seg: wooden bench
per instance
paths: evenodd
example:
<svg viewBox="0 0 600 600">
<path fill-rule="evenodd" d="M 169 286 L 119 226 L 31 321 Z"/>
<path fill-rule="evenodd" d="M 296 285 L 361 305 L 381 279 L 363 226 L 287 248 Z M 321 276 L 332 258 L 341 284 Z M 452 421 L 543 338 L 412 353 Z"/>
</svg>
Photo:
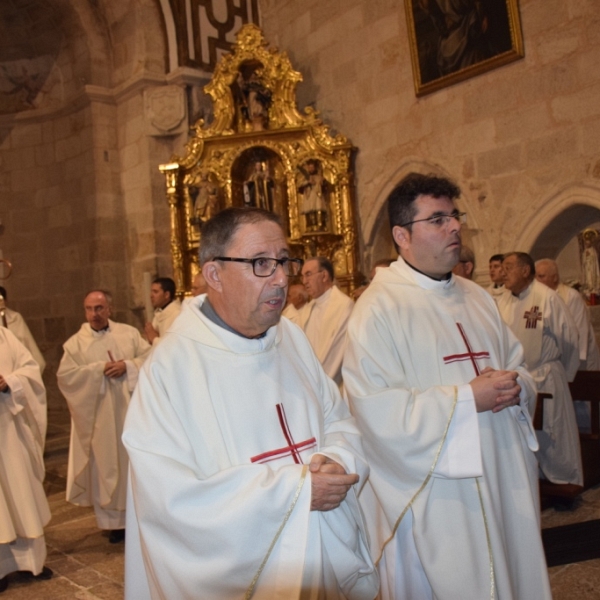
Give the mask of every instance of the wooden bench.
<svg viewBox="0 0 600 600">
<path fill-rule="evenodd" d="M 555 484 L 545 480 L 540 480 L 540 491 L 542 498 L 555 497 L 573 500 L 584 491 L 600 483 L 600 371 L 579 371 L 573 382 L 569 384 L 572 397 L 574 401 L 586 401 L 590 403 L 591 427 L 589 432 L 580 432 L 579 436 L 580 440 L 584 480 L 584 486 L 572 484 Z M 541 430 L 543 426 L 543 406 L 545 398 L 552 398 L 550 394 L 540 393 L 537 400 L 535 413 L 533 421 L 535 430 Z"/>
</svg>

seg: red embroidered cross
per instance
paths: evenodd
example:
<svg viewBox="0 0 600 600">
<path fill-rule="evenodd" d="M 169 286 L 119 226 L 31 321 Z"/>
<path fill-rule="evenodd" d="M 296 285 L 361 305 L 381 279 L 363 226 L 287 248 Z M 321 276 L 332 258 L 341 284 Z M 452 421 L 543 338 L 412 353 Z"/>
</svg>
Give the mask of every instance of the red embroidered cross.
<svg viewBox="0 0 600 600">
<path fill-rule="evenodd" d="M 481 374 L 476 360 L 490 359 L 490 353 L 487 351 L 473 352 L 470 343 L 462 326 L 460 323 L 456 323 L 458 329 L 467 349 L 467 352 L 462 354 L 456 354 L 443 357 L 445 364 L 461 361 L 470 360 L 477 376 Z"/>
<path fill-rule="evenodd" d="M 259 455 L 255 456 L 250 459 L 252 463 L 264 463 L 290 455 L 296 464 L 303 464 L 300 454 L 300 452 L 317 446 L 315 436 L 300 443 L 294 443 L 287 421 L 284 409 L 282 404 L 276 404 L 279 422 L 284 436 L 288 444 L 287 446 L 263 453 Z"/>
<path fill-rule="evenodd" d="M 529 310 L 524 313 L 524 317 L 526 320 L 526 329 L 537 328 L 537 322 L 542 320 L 542 312 L 540 312 L 538 306 L 534 306 Z"/>
</svg>

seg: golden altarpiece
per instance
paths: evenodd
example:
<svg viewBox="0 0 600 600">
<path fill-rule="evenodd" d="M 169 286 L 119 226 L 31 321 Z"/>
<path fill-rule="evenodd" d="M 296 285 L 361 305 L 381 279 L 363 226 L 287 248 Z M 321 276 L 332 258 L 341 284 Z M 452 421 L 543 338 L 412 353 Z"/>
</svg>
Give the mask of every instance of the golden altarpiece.
<svg viewBox="0 0 600 600">
<path fill-rule="evenodd" d="M 348 293 L 359 283 L 358 260 L 358 239 L 355 220 L 352 163 L 354 148 L 343 135 L 332 136 L 315 111 L 309 107 L 301 115 L 296 106 L 296 87 L 303 77 L 294 70 L 286 54 L 268 48 L 260 29 L 254 25 L 246 25 L 239 31 L 233 50 L 218 63 L 211 81 L 204 89 L 213 101 L 214 119 L 207 127 L 201 118 L 193 127 L 194 135 L 186 146 L 186 156 L 173 158 L 171 163 L 159 166 L 165 176 L 170 214 L 171 241 L 174 275 L 179 296 L 189 290 L 193 277 L 199 271 L 198 250 L 203 222 L 224 208 L 232 206 L 254 206 L 264 208 L 281 215 L 292 255 L 302 259 L 321 254 L 333 261 L 339 286 Z"/>
</svg>

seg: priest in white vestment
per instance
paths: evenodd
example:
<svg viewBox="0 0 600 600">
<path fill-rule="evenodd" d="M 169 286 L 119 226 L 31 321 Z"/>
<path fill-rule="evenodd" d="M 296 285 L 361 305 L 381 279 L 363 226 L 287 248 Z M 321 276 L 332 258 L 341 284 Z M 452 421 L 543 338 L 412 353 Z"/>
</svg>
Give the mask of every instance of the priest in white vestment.
<svg viewBox="0 0 600 600">
<path fill-rule="evenodd" d="M 66 499 L 77 506 L 94 506 L 98 528 L 111 531 L 109 538 L 112 544 L 121 541 L 124 537 L 128 459 L 120 438 L 131 393 L 136 385 L 139 369 L 150 351 L 150 346 L 134 327 L 109 320 L 112 300 L 108 292 L 98 290 L 89 293 L 83 302 L 87 321 L 63 346 L 64 352 L 57 374 L 59 388 L 66 399 L 71 415 L 71 434 L 68 465 Z"/>
<path fill-rule="evenodd" d="M 260 209 L 227 208 L 204 225 L 199 259 L 210 291 L 186 304 L 166 339 L 155 349 L 143 369 L 128 412 L 123 439 L 130 457 L 130 489 L 127 524 L 125 596 L 128 600 L 213 598 L 221 600 L 249 598 L 256 600 L 334 599 L 373 600 L 378 592 L 378 577 L 370 556 L 354 486 L 363 484 L 368 473 L 355 423 L 334 384 L 325 374 L 301 329 L 280 316 L 285 302 L 288 275 L 298 275 L 302 261 L 289 258 L 286 238 L 276 215 Z"/>
<path fill-rule="evenodd" d="M 491 282 L 487 289 L 490 294 L 496 299 L 503 294 L 506 290 L 504 286 L 504 276 L 503 274 L 502 263 L 504 256 L 503 254 L 496 254 L 489 258 L 489 271 Z"/>
<path fill-rule="evenodd" d="M 43 456 L 47 422 L 46 411 L 46 394 L 38 365 L 29 352 L 8 329 L 0 328 L 0 592 L 4 591 L 8 584 L 7 575 L 16 571 L 28 571 L 41 579 L 49 579 L 53 572 L 43 565 L 46 558 L 46 548 L 43 529 L 50 519 L 50 511 L 43 486 L 45 471 Z"/>
<path fill-rule="evenodd" d="M 536 279 L 556 292 L 566 305 L 576 325 L 579 339 L 579 355 L 580 361 L 579 370 L 600 370 L 600 354 L 594 330 L 592 325 L 587 306 L 581 294 L 573 288 L 561 282 L 557 263 L 550 259 L 541 259 L 535 262 Z"/>
<path fill-rule="evenodd" d="M 553 396 L 544 400 L 543 431 L 538 432 L 539 445 L 538 458 L 543 476 L 554 483 L 583 485 L 583 474 L 579 436 L 574 407 L 568 384 L 575 376 L 579 366 L 579 344 L 576 326 L 565 304 L 555 292 L 545 285 L 535 280 L 535 265 L 529 254 L 518 252 L 506 254 L 503 263 L 505 286 L 509 291 L 498 300 L 498 306 L 503 318 L 523 345 L 525 361 L 536 382 L 539 392 L 549 393 Z"/>
<path fill-rule="evenodd" d="M 287 303 L 281 315 L 296 323 L 297 323 L 302 307 L 306 305 L 309 300 L 309 297 L 305 287 L 301 284 L 293 284 L 288 287 Z"/>
<path fill-rule="evenodd" d="M 346 340 L 346 332 L 348 320 L 355 303 L 334 284 L 334 272 L 332 263 L 326 257 L 316 257 L 306 261 L 302 269 L 302 279 L 305 287 L 312 300 L 301 309 L 297 318 L 296 323 L 303 329 L 326 373 L 330 377 L 340 386 L 342 382 L 341 368 Z"/>
<path fill-rule="evenodd" d="M 154 280 L 151 286 L 150 295 L 151 303 L 155 310 L 154 316 L 152 322 L 145 324 L 145 330 L 146 336 L 150 344 L 154 345 L 160 342 L 165 336 L 171 326 L 181 311 L 182 306 L 180 301 L 175 297 L 176 287 L 174 280 L 166 277 L 162 277 Z"/>
<path fill-rule="evenodd" d="M 2 308 L 2 300 L 7 301 L 7 294 L 5 289 L 0 286 L 0 326 L 8 328 L 29 351 L 40 368 L 40 373 L 44 371 L 46 363 L 44 358 L 37 345 L 24 319 L 21 314 L 5 306 Z"/>
<path fill-rule="evenodd" d="M 389 269 L 380 270 L 357 304 L 348 327 L 348 342 L 343 369 L 344 384 L 352 412 L 356 417 L 371 470 L 370 477 L 360 496 L 370 533 L 372 549 L 380 567 L 382 596 L 386 600 L 479 600 L 497 598 L 504 600 L 545 600 L 551 597 L 546 565 L 540 536 L 537 464 L 533 451 L 538 447 L 528 408 L 535 400 L 535 385 L 524 367 L 522 347 L 502 321 L 491 295 L 474 283 L 450 273 L 459 258 L 461 215 L 453 205 L 461 190 L 446 179 L 412 173 L 389 195 L 388 206 L 393 237 L 401 256 Z"/>
</svg>

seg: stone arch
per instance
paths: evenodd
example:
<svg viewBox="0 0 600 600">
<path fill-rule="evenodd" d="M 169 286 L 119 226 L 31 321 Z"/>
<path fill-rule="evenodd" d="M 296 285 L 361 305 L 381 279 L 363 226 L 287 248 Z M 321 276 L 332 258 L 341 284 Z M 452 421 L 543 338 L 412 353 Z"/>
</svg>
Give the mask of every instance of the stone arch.
<svg viewBox="0 0 600 600">
<path fill-rule="evenodd" d="M 560 252 L 571 239 L 587 226 L 592 223 L 600 221 L 600 185 L 588 184 L 575 184 L 562 189 L 546 201 L 538 213 L 537 218 L 526 223 L 517 238 L 516 248 L 528 252 L 536 259 L 544 257 L 556 258 Z"/>
</svg>

